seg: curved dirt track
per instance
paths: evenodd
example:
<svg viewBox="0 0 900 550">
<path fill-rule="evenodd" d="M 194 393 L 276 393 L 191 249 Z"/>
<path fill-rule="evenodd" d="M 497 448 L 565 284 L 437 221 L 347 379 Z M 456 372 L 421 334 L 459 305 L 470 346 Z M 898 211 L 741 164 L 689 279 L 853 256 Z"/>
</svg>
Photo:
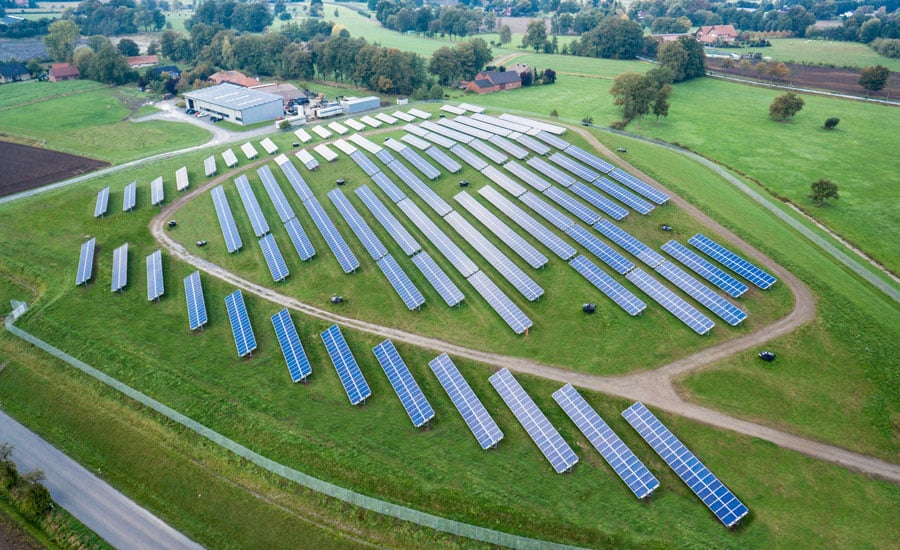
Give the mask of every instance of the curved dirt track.
<svg viewBox="0 0 900 550">
<path fill-rule="evenodd" d="M 155 239 L 175 257 L 213 276 L 267 300 L 317 318 L 427 349 L 467 358 L 496 367 L 529 374 L 596 391 L 642 401 L 646 404 L 710 425 L 766 440 L 788 449 L 900 484 L 900 466 L 735 417 L 684 400 L 674 387 L 674 380 L 685 374 L 711 365 L 725 358 L 791 332 L 803 324 L 815 318 L 815 299 L 805 284 L 696 208 L 668 190 L 672 202 L 727 240 L 745 254 L 774 272 L 792 291 L 795 301 L 790 313 L 773 324 L 741 337 L 712 347 L 651 371 L 616 377 L 601 376 L 570 371 L 522 358 L 494 354 L 468 348 L 436 339 L 339 315 L 310 305 L 247 280 L 222 267 L 194 255 L 170 237 L 164 228 L 164 223 L 189 201 L 201 193 L 233 176 L 271 160 L 264 158 L 216 177 L 165 206 L 151 222 L 150 229 Z M 664 188 L 605 147 L 591 134 L 580 128 L 572 128 L 610 159 L 660 188 Z"/>
</svg>

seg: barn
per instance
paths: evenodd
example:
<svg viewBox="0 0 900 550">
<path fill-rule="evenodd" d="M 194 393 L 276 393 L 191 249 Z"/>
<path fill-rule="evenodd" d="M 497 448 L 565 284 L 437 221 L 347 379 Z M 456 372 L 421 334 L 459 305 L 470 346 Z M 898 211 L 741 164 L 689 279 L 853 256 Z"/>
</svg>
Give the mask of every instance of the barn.
<svg viewBox="0 0 900 550">
<path fill-rule="evenodd" d="M 219 85 L 184 93 L 184 98 L 188 109 L 210 113 L 228 121 L 243 125 L 247 125 L 265 121 L 271 121 L 283 115 L 283 100 L 281 96 L 228 83 L 224 83 Z"/>
</svg>

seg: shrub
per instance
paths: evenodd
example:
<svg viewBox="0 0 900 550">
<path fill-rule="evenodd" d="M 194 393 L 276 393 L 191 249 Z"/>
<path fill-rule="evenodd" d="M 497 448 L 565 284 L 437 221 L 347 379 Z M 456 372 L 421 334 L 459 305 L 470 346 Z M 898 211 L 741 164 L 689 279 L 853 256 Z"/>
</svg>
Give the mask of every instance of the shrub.
<svg viewBox="0 0 900 550">
<path fill-rule="evenodd" d="M 831 117 L 827 119 L 826 119 L 824 123 L 824 128 L 828 130 L 831 130 L 835 128 L 839 123 L 840 119 L 836 117 Z"/>
</svg>

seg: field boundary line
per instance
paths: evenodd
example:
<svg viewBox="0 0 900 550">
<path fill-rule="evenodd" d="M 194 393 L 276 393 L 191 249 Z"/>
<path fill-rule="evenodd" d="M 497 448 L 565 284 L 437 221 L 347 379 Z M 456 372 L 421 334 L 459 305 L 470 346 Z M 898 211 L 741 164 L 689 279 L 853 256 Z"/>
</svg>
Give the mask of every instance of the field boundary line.
<svg viewBox="0 0 900 550">
<path fill-rule="evenodd" d="M 309 475 L 268 458 L 252 450 L 164 404 L 91 366 L 14 325 L 15 320 L 25 312 L 25 307 L 19 307 L 16 315 L 9 315 L 4 322 L 7 331 L 58 359 L 161 415 L 177 423 L 242 458 L 274 474 L 314 491 L 364 509 L 438 531 L 504 547 L 543 550 L 577 548 L 572 546 L 519 536 L 438 516 L 368 496 Z"/>
</svg>

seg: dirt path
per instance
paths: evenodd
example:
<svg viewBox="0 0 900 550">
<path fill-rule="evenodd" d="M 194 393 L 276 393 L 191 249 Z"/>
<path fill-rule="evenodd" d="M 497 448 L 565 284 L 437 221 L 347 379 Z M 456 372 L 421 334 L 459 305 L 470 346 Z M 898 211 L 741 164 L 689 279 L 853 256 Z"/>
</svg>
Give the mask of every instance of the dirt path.
<svg viewBox="0 0 900 550">
<path fill-rule="evenodd" d="M 789 333 L 815 317 L 815 301 L 808 287 L 795 277 L 695 207 L 668 190 L 672 202 L 721 235 L 745 254 L 774 272 L 793 292 L 795 299 L 794 307 L 788 315 L 769 326 L 737 339 L 720 344 L 651 371 L 619 377 L 608 377 L 570 371 L 522 358 L 494 354 L 468 348 L 440 340 L 346 317 L 316 307 L 247 280 L 218 265 L 193 255 L 166 232 L 164 223 L 189 201 L 213 186 L 269 160 L 265 158 L 222 175 L 194 189 L 163 208 L 150 224 L 150 230 L 156 240 L 176 258 L 232 285 L 267 300 L 310 316 L 387 338 L 435 351 L 463 357 L 496 367 L 529 374 L 605 393 L 642 401 L 655 407 L 717 427 L 764 439 L 782 447 L 900 484 L 900 466 L 741 419 L 685 401 L 673 384 L 676 379 L 686 374 L 709 366 L 736 353 L 758 346 L 772 339 Z M 606 156 L 663 190 L 660 185 L 603 146 L 594 136 L 580 128 L 572 128 Z"/>
</svg>

